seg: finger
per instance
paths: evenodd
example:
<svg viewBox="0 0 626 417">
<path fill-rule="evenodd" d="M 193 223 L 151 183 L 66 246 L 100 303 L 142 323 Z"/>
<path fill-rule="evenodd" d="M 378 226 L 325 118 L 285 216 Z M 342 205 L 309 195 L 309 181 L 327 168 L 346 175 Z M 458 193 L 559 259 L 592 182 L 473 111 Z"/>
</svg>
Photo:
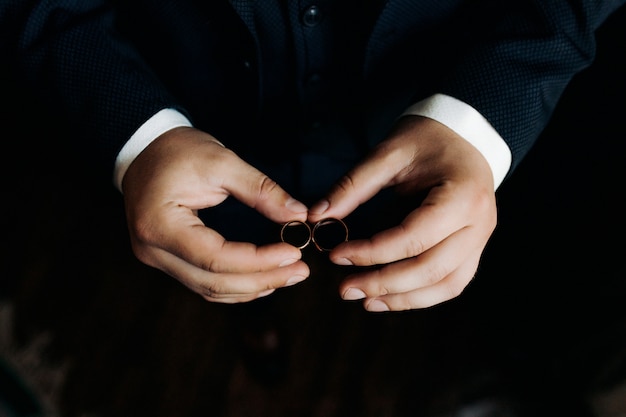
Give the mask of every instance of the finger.
<svg viewBox="0 0 626 417">
<path fill-rule="evenodd" d="M 475 222 L 472 226 L 478 239 L 486 242 L 496 224 L 494 197 L 493 193 L 478 193 L 469 188 L 450 183 L 445 183 L 432 189 L 421 205 L 407 216 L 399 225 L 378 233 L 369 239 L 349 242 L 339 246 L 329 254 L 331 261 L 339 264 L 368 265 L 384 264 L 416 256 L 428 250 L 457 231 Z M 476 222 L 476 218 L 483 219 Z"/>
<path fill-rule="evenodd" d="M 162 261 L 159 268 L 164 272 L 174 277 L 193 291 L 210 301 L 228 303 L 246 302 L 270 294 L 279 288 L 294 285 L 306 279 L 309 275 L 309 268 L 304 262 L 300 261 L 281 267 L 266 271 L 247 273 L 216 273 L 198 268 L 177 257 L 166 251 L 159 251 L 158 255 Z"/>
<path fill-rule="evenodd" d="M 266 175 L 237 157 L 234 161 L 228 162 L 238 166 L 230 168 L 231 175 L 224 180 L 223 187 L 234 197 L 243 203 L 255 209 L 268 218 L 277 222 L 284 222 L 292 220 L 298 220 L 302 221 L 306 220 L 308 209 L 305 205 L 289 195 L 284 189 Z"/>
<path fill-rule="evenodd" d="M 398 171 L 399 167 L 404 167 L 407 163 L 407 156 L 398 152 L 388 151 L 386 147 L 379 147 L 361 163 L 351 170 L 336 183 L 326 197 L 315 204 L 309 211 L 309 220 L 314 223 L 326 217 L 343 218 L 360 205 L 370 199 L 381 190 L 391 184 Z"/>
<path fill-rule="evenodd" d="M 427 198 L 418 208 L 413 211 L 398 225 L 378 233 L 368 239 L 351 241 L 343 244 L 334 249 L 329 255 L 332 262 L 340 264 L 347 264 L 363 266 L 389 263 L 416 256 L 431 248 L 458 230 L 466 226 L 470 217 L 470 205 L 462 190 L 454 191 L 450 185 L 446 184 L 432 189 Z"/>
<path fill-rule="evenodd" d="M 363 304 L 365 309 L 372 312 L 394 311 L 398 311 L 427 308 L 453 299 L 461 295 L 464 290 L 473 278 L 478 267 L 478 256 L 472 258 L 472 261 L 467 262 L 438 282 L 436 284 L 404 293 L 396 294 L 391 294 L 384 296 L 366 299 Z"/>
<path fill-rule="evenodd" d="M 431 249 L 418 256 L 394 263 L 372 271 L 358 273 L 347 278 L 340 284 L 340 291 L 344 299 L 355 299 L 355 294 L 361 294 L 365 297 L 371 298 L 394 294 L 404 293 L 418 289 L 435 285 L 470 260 L 479 256 L 484 244 L 483 240 L 476 241 L 473 228 L 467 227 L 455 233 Z"/>
<path fill-rule="evenodd" d="M 159 259 L 152 250 L 155 246 L 164 251 L 169 252 L 200 269 L 217 273 L 233 273 L 258 272 L 273 269 L 285 264 L 292 263 L 300 259 L 302 255 L 301 251 L 290 245 L 281 242 L 269 245 L 259 246 L 246 242 L 235 242 L 227 241 L 216 231 L 206 227 L 198 217 L 194 215 L 193 211 L 183 206 L 172 204 L 153 218 L 151 224 L 136 231 L 135 253 L 143 262 L 158 267 Z"/>
</svg>

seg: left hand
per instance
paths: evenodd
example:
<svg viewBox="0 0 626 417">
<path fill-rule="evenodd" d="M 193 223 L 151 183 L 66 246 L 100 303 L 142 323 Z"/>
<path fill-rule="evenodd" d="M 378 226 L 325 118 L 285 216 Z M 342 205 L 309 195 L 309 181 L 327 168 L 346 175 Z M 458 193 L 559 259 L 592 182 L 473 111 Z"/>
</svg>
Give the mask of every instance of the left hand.
<svg viewBox="0 0 626 417">
<path fill-rule="evenodd" d="M 335 185 L 328 195 L 309 210 L 309 222 L 316 222 L 325 217 L 343 218 L 384 188 L 393 186 L 401 193 L 408 194 L 426 191 L 426 198 L 396 226 L 378 233 L 368 239 L 344 242 L 329 253 L 331 261 L 340 265 L 379 266 L 347 277 L 340 285 L 340 295 L 347 300 L 364 299 L 364 307 L 370 311 L 394 311 L 424 308 L 452 299 L 459 295 L 474 277 L 483 251 L 497 224 L 497 212 L 492 171 L 482 154 L 468 142 L 449 128 L 431 119 L 418 116 L 409 116 L 401 118 L 387 139 L 379 144 L 367 158 L 348 173 Z"/>
</svg>

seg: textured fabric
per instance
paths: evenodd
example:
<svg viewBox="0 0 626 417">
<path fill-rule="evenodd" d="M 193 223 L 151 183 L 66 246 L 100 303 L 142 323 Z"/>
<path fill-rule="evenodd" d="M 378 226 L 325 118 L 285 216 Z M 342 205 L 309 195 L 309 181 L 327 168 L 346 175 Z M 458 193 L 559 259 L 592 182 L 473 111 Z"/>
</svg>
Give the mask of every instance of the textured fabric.
<svg viewBox="0 0 626 417">
<path fill-rule="evenodd" d="M 297 0 L 272 0 L 272 15 L 258 15 L 266 1 L 130 0 L 108 3 L 97 0 L 6 0 L 0 3 L 6 50 L 26 84 L 77 127 L 77 146 L 85 160 L 103 158 L 102 174 L 110 177 L 116 154 L 133 132 L 161 108 L 171 107 L 183 111 L 197 127 L 205 129 L 236 150 L 270 162 L 296 158 L 304 153 L 329 153 L 340 159 L 363 151 L 381 139 L 396 117 L 411 104 L 434 93 L 443 93 L 466 102 L 479 111 L 505 140 L 513 152 L 513 169 L 517 166 L 542 130 L 572 76 L 592 63 L 595 50 L 594 32 L 613 11 L 624 4 L 624 0 L 547 0 L 475 1 L 453 0 L 392 0 L 368 3 L 366 8 L 353 1 L 351 9 L 335 9 L 336 2 Z M 317 25 L 307 26 L 302 19 L 306 8 L 315 5 L 326 13 Z M 358 66 L 347 66 L 337 51 L 349 52 Z M 259 155 L 257 144 L 261 139 L 272 151 Z M 268 50 L 268 40 L 281 40 L 279 50 Z M 276 66 L 283 55 L 292 68 Z M 280 68 L 285 77 L 277 77 L 273 69 Z"/>
</svg>

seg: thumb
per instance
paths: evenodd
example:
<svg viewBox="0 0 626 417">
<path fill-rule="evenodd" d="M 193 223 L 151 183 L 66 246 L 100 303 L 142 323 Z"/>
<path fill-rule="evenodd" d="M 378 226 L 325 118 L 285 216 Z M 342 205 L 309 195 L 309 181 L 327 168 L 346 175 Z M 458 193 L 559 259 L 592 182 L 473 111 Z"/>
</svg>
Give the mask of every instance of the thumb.
<svg viewBox="0 0 626 417">
<path fill-rule="evenodd" d="M 332 188 L 326 197 L 315 204 L 309 211 L 309 220 L 314 223 L 326 217 L 344 218 L 359 206 L 369 200 L 384 188 L 390 185 L 397 174 L 398 161 L 394 161 L 395 156 L 378 147 L 371 155 L 341 178 Z"/>
<path fill-rule="evenodd" d="M 273 180 L 257 169 L 240 159 L 231 166 L 232 175 L 227 176 L 224 185 L 225 190 L 238 200 L 256 210 L 268 218 L 276 222 L 284 222 L 292 220 L 298 220 L 302 221 L 306 220 L 308 209 L 305 205 L 292 197 L 281 187 Z"/>
</svg>

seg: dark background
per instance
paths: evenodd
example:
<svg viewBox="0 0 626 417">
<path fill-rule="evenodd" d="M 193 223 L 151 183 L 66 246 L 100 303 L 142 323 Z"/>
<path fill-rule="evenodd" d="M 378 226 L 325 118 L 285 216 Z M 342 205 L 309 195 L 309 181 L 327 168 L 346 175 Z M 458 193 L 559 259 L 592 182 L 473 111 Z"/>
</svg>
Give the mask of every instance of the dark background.
<svg viewBox="0 0 626 417">
<path fill-rule="evenodd" d="M 2 129 L 2 237 L 0 292 L 5 322 L 9 305 L 11 329 L 2 333 L 3 344 L 26 351 L 45 335 L 38 362 L 19 369 L 35 394 L 55 402 L 62 415 L 169 416 L 418 416 L 453 415 L 451 411 L 482 396 L 510 398 L 533 415 L 605 416 L 592 410 L 599 394 L 607 392 L 626 380 L 626 299 L 624 171 L 626 72 L 626 10 L 619 11 L 599 30 L 597 63 L 574 78 L 545 132 L 516 172 L 499 190 L 499 225 L 486 251 L 476 279 L 459 298 L 434 308 L 412 312 L 380 315 L 365 313 L 358 304 L 339 301 L 335 288 L 342 271 L 331 267 L 324 258 L 308 252 L 314 274 L 304 284 L 280 291 L 271 300 L 272 323 L 255 313 L 260 306 L 227 306 L 207 303 L 170 278 L 139 263 L 131 254 L 126 232 L 121 198 L 113 188 L 91 187 L 89 165 L 63 146 L 63 129 L 53 121 L 37 115 L 37 104 L 21 93 L 5 70 L 1 73 L 4 87 L 0 118 Z M 280 358 L 251 355 L 246 336 L 269 326 L 280 331 Z M 60 378 L 51 387 L 49 371 Z M 0 382 L 0 392 L 11 390 Z"/>
</svg>

